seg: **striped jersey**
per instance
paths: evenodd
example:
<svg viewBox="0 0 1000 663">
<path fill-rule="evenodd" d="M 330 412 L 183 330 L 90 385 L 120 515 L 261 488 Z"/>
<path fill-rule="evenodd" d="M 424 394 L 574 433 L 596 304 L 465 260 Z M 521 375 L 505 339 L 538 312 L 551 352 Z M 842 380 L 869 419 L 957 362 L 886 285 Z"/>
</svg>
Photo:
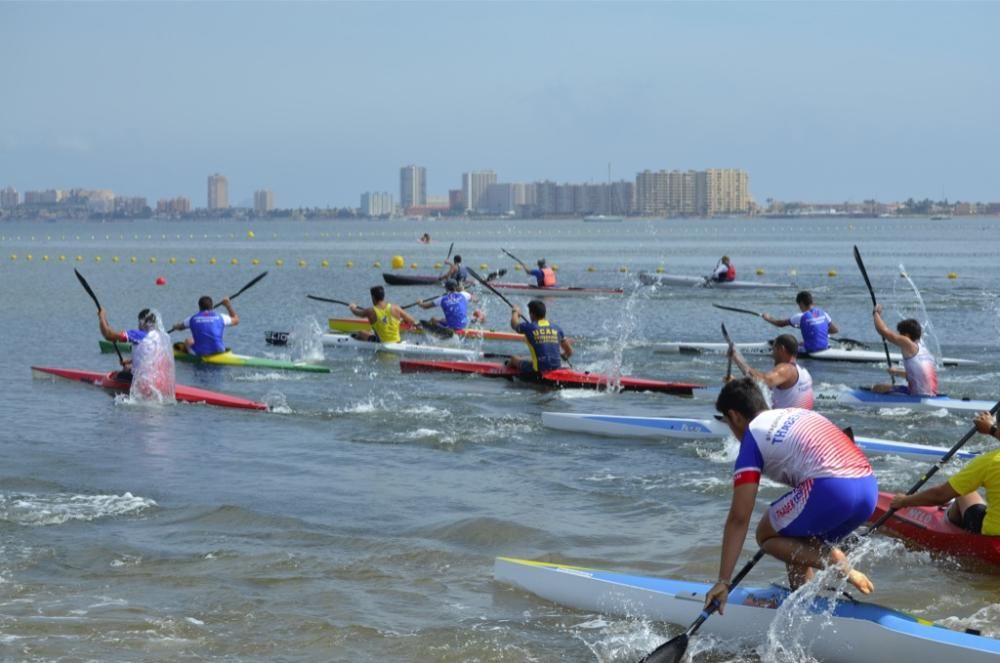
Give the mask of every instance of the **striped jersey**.
<svg viewBox="0 0 1000 663">
<path fill-rule="evenodd" d="M 740 448 L 734 471 L 734 484 L 759 483 L 761 474 L 773 480 L 789 486 L 796 486 L 809 479 L 836 477 L 845 478 L 865 477 L 873 473 L 867 458 L 851 439 L 832 422 L 814 411 L 796 408 L 765 410 L 751 421 L 740 443 Z"/>
</svg>

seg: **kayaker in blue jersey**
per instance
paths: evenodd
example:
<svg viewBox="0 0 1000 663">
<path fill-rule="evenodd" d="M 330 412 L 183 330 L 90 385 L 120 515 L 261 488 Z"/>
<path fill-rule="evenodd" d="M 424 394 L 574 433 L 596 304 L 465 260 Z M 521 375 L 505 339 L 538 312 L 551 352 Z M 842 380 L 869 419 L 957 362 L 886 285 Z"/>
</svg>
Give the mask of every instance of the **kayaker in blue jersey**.
<svg viewBox="0 0 1000 663">
<path fill-rule="evenodd" d="M 801 351 L 807 353 L 818 352 L 829 348 L 829 335 L 838 333 L 839 329 L 827 313 L 813 304 L 813 297 L 809 291 L 800 291 L 795 298 L 801 312 L 786 319 L 775 319 L 766 312 L 760 316 L 766 321 L 777 327 L 791 326 L 800 329 L 803 341 Z"/>
<path fill-rule="evenodd" d="M 555 287 L 557 283 L 556 275 L 554 270 L 546 266 L 546 260 L 543 258 L 537 261 L 537 268 L 528 271 L 528 274 L 536 278 L 536 287 Z"/>
<path fill-rule="evenodd" d="M 157 323 L 155 315 L 147 308 L 141 310 L 138 315 L 138 324 L 136 329 L 115 330 L 108 324 L 106 310 L 101 308 L 98 312 L 100 330 L 103 337 L 109 342 L 130 343 L 134 347 L 146 338 L 150 330 L 154 329 Z M 124 359 L 122 369 L 131 370 L 132 364 L 131 359 Z"/>
<path fill-rule="evenodd" d="M 736 275 L 736 269 L 728 256 L 722 256 L 713 274 L 710 278 L 711 281 L 718 283 L 735 281 Z"/>
<path fill-rule="evenodd" d="M 559 327 L 550 323 L 546 318 L 546 306 L 541 300 L 533 300 L 528 303 L 529 320 L 524 320 L 520 308 L 516 305 L 512 306 L 511 326 L 514 331 L 525 335 L 531 354 L 530 360 L 514 356 L 507 360 L 507 365 L 518 370 L 522 377 L 536 378 L 542 373 L 561 368 L 561 360 L 569 358 L 572 354 L 572 346 Z"/>
<path fill-rule="evenodd" d="M 468 270 L 462 263 L 462 257 L 456 254 L 453 259 L 448 271 L 445 276 L 446 279 L 453 279 L 457 281 L 461 284 L 469 280 L 469 275 Z"/>
<path fill-rule="evenodd" d="M 352 302 L 349 306 L 351 313 L 358 317 L 367 319 L 371 325 L 372 331 L 358 331 L 351 335 L 360 340 L 385 343 L 397 343 L 401 342 L 400 325 L 401 320 L 413 326 L 420 324 L 411 315 L 399 306 L 385 302 L 385 291 L 383 286 L 377 285 L 370 288 L 371 307 L 363 308 Z"/>
<path fill-rule="evenodd" d="M 190 329 L 193 337 L 184 340 L 185 347 L 188 353 L 199 356 L 204 356 L 218 354 L 226 351 L 226 347 L 223 339 L 225 327 L 238 325 L 240 320 L 228 297 L 223 299 L 220 303 L 227 309 L 227 314 L 221 314 L 215 311 L 212 298 L 206 295 L 198 300 L 199 312 L 185 320 L 174 325 L 171 331 Z"/>
<path fill-rule="evenodd" d="M 913 318 L 900 321 L 897 325 L 897 332 L 893 332 L 882 319 L 881 314 L 882 308 L 880 304 L 874 308 L 873 315 L 876 330 L 884 339 L 900 348 L 903 359 L 903 368 L 889 367 L 888 372 L 894 375 L 906 376 L 907 386 L 895 386 L 891 384 L 877 384 L 872 386 L 872 391 L 879 393 L 887 393 L 897 391 L 916 396 L 935 396 L 937 392 L 937 377 L 934 357 L 922 341 L 922 328 L 919 322 Z"/>
<path fill-rule="evenodd" d="M 450 278 L 445 281 L 446 294 L 427 301 L 422 300 L 417 304 L 424 309 L 429 309 L 439 305 L 442 309 L 445 316 L 443 320 L 435 317 L 431 317 L 430 324 L 434 326 L 445 327 L 451 330 L 464 329 L 469 325 L 468 302 L 472 300 L 472 295 L 462 290 L 459 282 Z"/>
<path fill-rule="evenodd" d="M 852 568 L 845 554 L 833 544 L 847 536 L 873 513 L 878 499 L 878 485 L 870 464 L 864 454 L 838 426 L 818 413 L 800 408 L 768 409 L 765 399 L 752 378 L 741 378 L 723 386 L 715 405 L 740 445 L 733 476 L 733 497 L 724 529 L 718 581 L 706 595 L 705 606 L 718 599 L 722 615 L 731 586 L 732 575 L 741 554 L 756 504 L 762 475 L 793 489 L 772 503 L 756 529 L 756 541 L 765 552 L 785 562 L 791 587 L 796 590 L 813 576 L 814 570 L 833 567 L 862 593 L 872 593 L 874 586 L 866 575 Z"/>
</svg>

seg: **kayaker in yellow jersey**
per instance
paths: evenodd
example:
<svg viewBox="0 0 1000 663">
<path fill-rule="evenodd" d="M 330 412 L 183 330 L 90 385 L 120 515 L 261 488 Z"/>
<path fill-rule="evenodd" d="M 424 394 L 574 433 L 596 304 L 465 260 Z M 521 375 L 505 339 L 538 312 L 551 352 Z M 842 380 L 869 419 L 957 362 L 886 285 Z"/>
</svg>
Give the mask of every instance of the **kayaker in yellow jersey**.
<svg viewBox="0 0 1000 663">
<path fill-rule="evenodd" d="M 354 315 L 368 320 L 372 328 L 372 332 L 362 331 L 356 332 L 353 336 L 357 339 L 385 343 L 400 343 L 400 319 L 412 325 L 419 324 L 413 317 L 399 306 L 385 302 L 384 286 L 378 285 L 370 288 L 372 307 L 363 308 L 354 303 L 350 303 L 350 311 Z"/>
<path fill-rule="evenodd" d="M 891 503 L 892 509 L 916 506 L 944 505 L 951 501 L 947 514 L 950 521 L 957 526 L 974 533 L 990 536 L 1000 536 L 1000 506 L 988 509 L 989 502 L 1000 504 L 1000 449 L 979 455 L 969 461 L 965 467 L 942 484 L 910 495 L 896 494 Z M 1000 430 L 991 413 L 979 412 L 974 421 L 976 430 L 980 433 L 1000 440 Z M 980 487 L 985 488 L 986 500 L 977 492 Z"/>
<path fill-rule="evenodd" d="M 512 305 L 511 326 L 514 331 L 524 334 L 531 352 L 531 359 L 524 359 L 514 356 L 507 360 L 507 365 L 518 370 L 522 377 L 538 377 L 541 373 L 561 368 L 561 360 L 569 358 L 572 354 L 572 346 L 559 327 L 550 323 L 546 318 L 546 306 L 541 300 L 531 300 L 528 305 L 530 321 L 524 320 L 518 305 Z"/>
</svg>

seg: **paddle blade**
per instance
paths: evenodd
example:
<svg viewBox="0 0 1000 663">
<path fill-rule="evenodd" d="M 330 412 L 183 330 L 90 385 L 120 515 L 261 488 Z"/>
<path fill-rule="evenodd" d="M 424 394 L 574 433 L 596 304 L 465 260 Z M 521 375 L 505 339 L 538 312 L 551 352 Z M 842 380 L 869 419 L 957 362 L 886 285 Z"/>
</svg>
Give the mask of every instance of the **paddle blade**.
<svg viewBox="0 0 1000 663">
<path fill-rule="evenodd" d="M 85 290 L 94 302 L 98 309 L 102 308 L 101 307 L 95 294 L 84 277 L 80 274 L 78 270 L 74 269 L 74 273 Z"/>
<path fill-rule="evenodd" d="M 687 631 L 661 645 L 641 659 L 639 663 L 680 663 L 685 655 L 688 645 L 689 637 Z"/>
<path fill-rule="evenodd" d="M 230 296 L 230 300 L 238 296 L 245 291 L 252 287 L 261 280 L 268 274 L 268 271 L 265 271 L 253 279 L 244 286 L 238 291 L 234 294 Z"/>
</svg>

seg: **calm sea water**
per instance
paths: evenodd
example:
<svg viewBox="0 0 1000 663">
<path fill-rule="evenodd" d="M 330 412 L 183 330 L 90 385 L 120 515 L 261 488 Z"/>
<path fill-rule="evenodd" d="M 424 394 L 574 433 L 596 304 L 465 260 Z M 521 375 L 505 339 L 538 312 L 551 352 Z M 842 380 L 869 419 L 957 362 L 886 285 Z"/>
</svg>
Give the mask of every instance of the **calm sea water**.
<svg viewBox="0 0 1000 663">
<path fill-rule="evenodd" d="M 658 395 L 555 392 L 475 377 L 399 373 L 398 358 L 327 352 L 330 376 L 177 365 L 177 381 L 266 401 L 276 409 L 264 414 L 198 406 L 149 407 L 130 404 L 75 383 L 31 379 L 31 364 L 110 371 L 116 360 L 98 352 L 96 310 L 71 273 L 75 266 L 87 277 L 117 327 L 127 326 L 141 307 L 155 306 L 170 323 L 194 312 L 198 295 L 229 295 L 265 268 L 269 276 L 234 302 L 243 322 L 226 334 L 229 345 L 245 354 L 278 354 L 263 341 L 265 330 L 306 329 L 347 311 L 306 299 L 306 293 L 363 302 L 394 254 L 429 274 L 453 243 L 468 265 L 512 268 L 501 247 L 530 262 L 542 256 L 559 266 L 562 284 L 627 287 L 624 299 L 550 299 L 550 317 L 578 340 L 574 364 L 581 369 L 718 384 L 726 366 L 723 357 L 656 354 L 659 341 L 718 341 L 722 321 L 736 340 L 765 340 L 776 332 L 757 318 L 719 312 L 711 302 L 791 315 L 796 290 L 735 292 L 635 287 L 637 270 L 661 267 L 674 274 L 708 274 L 723 253 L 732 256 L 740 274 L 808 288 L 849 337 L 874 340 L 868 295 L 851 256 L 858 244 L 890 321 L 922 313 L 898 269 L 901 262 L 919 288 L 944 353 L 981 361 L 980 366 L 941 371 L 943 390 L 986 399 L 998 398 L 1000 309 L 996 220 L 738 220 L 588 222 L 577 221 L 0 223 L 4 397 L 0 401 L 3 459 L 0 465 L 0 660 L 460 661 L 631 661 L 680 629 L 675 626 L 587 614 L 551 604 L 492 581 L 493 557 L 507 555 L 708 581 L 715 578 L 736 442 L 635 442 L 543 430 L 539 413 L 548 410 L 708 417 L 711 402 Z M 1000 573 L 941 560 L 881 537 L 863 567 L 874 577 L 879 602 L 954 626 L 975 627 L 1000 638 Z M 863 435 L 949 446 L 966 431 L 972 417 L 901 410 L 867 411 L 831 408 L 825 413 Z M 810 365 L 815 381 L 827 387 L 870 383 L 885 377 L 875 366 Z M 904 491 L 926 468 L 898 457 L 873 459 L 883 488 Z M 746 580 L 755 586 L 785 579 L 780 565 L 766 560 Z M 482 303 L 494 328 L 506 327 L 506 305 L 490 297 Z M 421 288 L 389 288 L 391 301 L 406 303 L 434 292 Z M 707 653 L 709 660 L 756 660 L 756 653 L 728 654 L 722 648 Z M 783 489 L 765 485 L 757 512 Z M 425 247 L 415 240 L 425 231 L 435 240 Z"/>
</svg>

